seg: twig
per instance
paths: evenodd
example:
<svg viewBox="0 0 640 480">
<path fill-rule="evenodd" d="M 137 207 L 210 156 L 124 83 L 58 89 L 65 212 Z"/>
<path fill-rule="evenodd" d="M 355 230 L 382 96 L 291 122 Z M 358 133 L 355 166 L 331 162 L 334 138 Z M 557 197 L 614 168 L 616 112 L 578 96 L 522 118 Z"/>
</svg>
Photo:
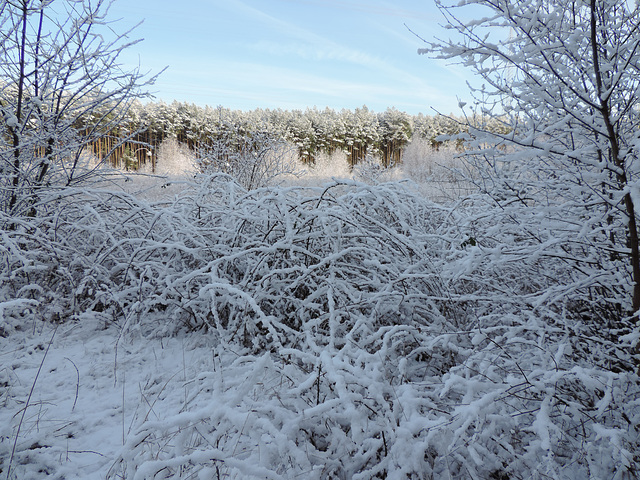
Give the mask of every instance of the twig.
<svg viewBox="0 0 640 480">
<path fill-rule="evenodd" d="M 48 353 L 50 347 L 57 331 L 58 326 L 56 326 L 53 332 L 46 349 L 39 367 L 31 387 L 26 404 L 22 412 L 21 418 L 17 428 L 15 439 L 13 445 L 12 450 L 7 469 L 6 479 L 9 480 L 11 471 L 12 463 L 14 457 L 21 428 L 34 391 L 38 379 L 42 368 Z"/>
<path fill-rule="evenodd" d="M 122 444 L 125 445 L 125 394 L 126 376 L 126 372 L 123 371 L 122 392 Z"/>
<path fill-rule="evenodd" d="M 73 365 L 76 371 L 77 376 L 77 380 L 75 397 L 74 402 L 72 408 L 72 413 L 74 410 L 78 399 L 79 393 L 79 382 L 80 380 L 79 371 L 76 365 L 72 360 L 67 357 L 63 357 L 67 360 Z"/>
</svg>

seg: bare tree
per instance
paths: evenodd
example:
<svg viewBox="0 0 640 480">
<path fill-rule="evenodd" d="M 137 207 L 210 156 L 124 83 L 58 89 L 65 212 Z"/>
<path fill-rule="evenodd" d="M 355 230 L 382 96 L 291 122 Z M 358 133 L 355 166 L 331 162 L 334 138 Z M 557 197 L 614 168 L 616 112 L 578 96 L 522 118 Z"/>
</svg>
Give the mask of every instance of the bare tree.
<svg viewBox="0 0 640 480">
<path fill-rule="evenodd" d="M 115 33 L 107 17 L 111 2 L 106 0 L 1 0 L 0 8 L 0 210 L 11 215 L 35 214 L 34 203 L 44 187 L 68 186 L 87 180 L 95 171 L 83 163 L 83 150 L 98 138 L 110 135 L 124 134 L 121 123 L 131 102 L 142 95 L 140 88 L 153 81 L 136 70 L 126 72 L 118 59 L 122 51 L 138 42 L 129 38 L 131 31 Z M 105 152 L 104 159 L 109 157 L 110 152 Z"/>
<path fill-rule="evenodd" d="M 520 252 L 511 258 L 530 256 L 555 258 L 573 265 L 575 277 L 563 292 L 587 301 L 596 288 L 603 303 L 636 315 L 640 310 L 640 249 L 638 243 L 638 229 L 640 122 L 638 107 L 640 87 L 640 10 L 637 2 L 613 0 L 464 0 L 454 7 L 436 0 L 457 40 L 435 42 L 419 53 L 433 52 L 440 58 L 458 60 L 484 78 L 484 85 L 475 92 L 480 108 L 470 125 L 466 156 L 482 174 L 481 189 L 492 198 L 497 219 L 511 226 Z M 484 18 L 466 22 L 458 8 L 471 8 Z M 503 129 L 489 131 L 478 118 L 502 121 Z M 521 249 L 528 241 L 528 250 Z"/>
<path fill-rule="evenodd" d="M 222 173 L 230 175 L 241 185 L 248 190 L 274 185 L 285 175 L 297 175 L 298 165 L 296 152 L 294 147 L 270 132 L 259 131 L 251 132 L 235 131 L 234 127 L 229 127 L 226 132 L 218 138 L 212 139 L 198 148 L 196 152 L 197 159 L 196 164 L 203 174 Z"/>
</svg>

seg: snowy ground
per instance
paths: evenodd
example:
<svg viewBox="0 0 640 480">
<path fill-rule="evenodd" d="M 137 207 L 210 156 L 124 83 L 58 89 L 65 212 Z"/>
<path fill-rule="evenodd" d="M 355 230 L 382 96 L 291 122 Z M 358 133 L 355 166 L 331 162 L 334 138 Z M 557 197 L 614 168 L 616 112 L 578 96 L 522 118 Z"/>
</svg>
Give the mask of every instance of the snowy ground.
<svg viewBox="0 0 640 480">
<path fill-rule="evenodd" d="M 153 339 L 130 336 L 119 337 L 119 328 L 112 326 L 105 328 L 104 321 L 86 318 L 79 322 L 57 326 L 48 324 L 30 325 L 27 330 L 19 331 L 0 339 L 2 408 L 0 412 L 1 437 L 0 452 L 3 474 L 7 474 L 9 459 L 15 447 L 10 478 L 31 479 L 53 478 L 58 479 L 91 479 L 105 478 L 135 425 L 147 417 L 156 417 L 157 413 L 178 410 L 188 401 L 189 385 L 185 378 L 194 379 L 201 373 L 214 371 L 211 345 L 194 345 L 197 339 L 204 344 L 202 337 Z"/>
</svg>

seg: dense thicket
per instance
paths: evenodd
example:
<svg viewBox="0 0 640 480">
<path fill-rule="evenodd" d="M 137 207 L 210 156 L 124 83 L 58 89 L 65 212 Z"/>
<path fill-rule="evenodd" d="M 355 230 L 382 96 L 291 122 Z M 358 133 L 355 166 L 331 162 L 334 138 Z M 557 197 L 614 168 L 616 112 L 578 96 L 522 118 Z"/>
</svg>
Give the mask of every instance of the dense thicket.
<svg viewBox="0 0 640 480">
<path fill-rule="evenodd" d="M 637 474 L 640 391 L 629 351 L 634 335 L 618 336 L 594 319 L 597 305 L 606 306 L 606 298 L 592 300 L 590 312 L 576 307 L 583 299 L 579 270 L 552 256 L 524 257 L 517 264 L 488 243 L 514 239 L 514 231 L 494 228 L 482 221 L 485 204 L 436 205 L 400 183 L 368 185 L 348 180 L 313 187 L 244 189 L 229 176 L 216 174 L 185 185 L 174 201 L 150 204 L 125 193 L 68 189 L 44 199 L 40 217 L 19 219 L 15 229 L 2 232 L 1 304 L 5 320 L 4 335 L 41 321 L 94 322 L 119 328 L 122 336 L 163 336 L 195 330 L 209 343 L 228 380 L 218 383 L 219 373 L 203 371 L 187 380 L 193 393 L 189 404 L 164 402 L 164 379 L 147 393 L 157 401 L 152 419 L 144 407 L 134 420 L 121 453 L 111 467 L 109 478 L 153 478 L 158 474 L 183 478 L 196 475 L 239 478 L 443 478 L 606 478 Z M 612 288 L 625 285 L 625 278 L 613 270 L 606 277 Z M 469 237 L 468 218 L 473 218 L 478 231 Z"/>
</svg>

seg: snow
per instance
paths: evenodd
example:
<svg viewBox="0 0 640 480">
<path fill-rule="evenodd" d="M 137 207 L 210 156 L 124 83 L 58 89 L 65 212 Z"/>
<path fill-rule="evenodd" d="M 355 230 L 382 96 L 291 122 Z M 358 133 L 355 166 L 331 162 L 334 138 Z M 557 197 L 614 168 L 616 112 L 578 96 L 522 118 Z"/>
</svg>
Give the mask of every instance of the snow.
<svg viewBox="0 0 640 480">
<path fill-rule="evenodd" d="M 80 322 L 55 326 L 46 324 L 0 339 L 5 387 L 0 424 L 4 426 L 2 433 L 2 458 L 7 459 L 16 432 L 17 424 L 40 363 L 44 360 L 42 371 L 35 384 L 18 440 L 12 471 L 17 479 L 39 479 L 46 475 L 52 478 L 81 479 L 104 478 L 118 469 L 117 459 L 144 437 L 138 433 L 141 424 L 149 428 L 164 426 L 167 418 L 177 427 L 190 424 L 200 417 L 197 413 L 185 414 L 184 410 L 196 403 L 207 403 L 225 392 L 232 393 L 227 406 L 229 416 L 233 415 L 233 406 L 260 381 L 267 356 L 255 365 L 254 375 L 244 379 L 242 387 L 230 391 L 224 386 L 227 377 L 235 384 L 234 378 L 242 369 L 222 371 L 213 344 L 201 336 L 148 339 L 122 339 L 118 328 L 104 326 L 104 320 L 85 318 Z M 241 472 L 261 478 L 281 478 L 263 468 L 249 468 L 243 463 Z M 226 455 L 212 451 L 191 453 L 191 461 L 205 458 L 223 458 L 226 463 L 234 461 Z M 146 462 L 132 478 L 153 478 L 154 462 Z M 48 339 L 53 336 L 51 345 L 45 356 Z M 226 406 L 222 403 L 219 407 L 223 412 Z"/>
<path fill-rule="evenodd" d="M 30 282 L 13 294 L 6 282 L 0 308 L 4 325 L 0 333 L 0 467 L 11 479 L 304 478 L 406 478 L 407 474 L 445 478 L 485 477 L 503 472 L 581 479 L 589 472 L 602 477 L 634 468 L 631 453 L 639 441 L 632 425 L 640 416 L 638 378 L 630 371 L 615 373 L 597 366 L 597 355 L 619 355 L 635 337 L 629 333 L 615 347 L 597 339 L 586 352 L 583 344 L 594 332 L 575 335 L 582 327 L 556 315 L 546 320 L 539 304 L 529 311 L 522 302 L 531 294 L 509 280 L 509 250 L 465 246 L 464 240 L 473 236 L 480 246 L 500 235 L 498 228 L 470 234 L 463 222 L 485 209 L 432 203 L 408 182 L 364 184 L 349 178 L 323 184 L 245 190 L 227 176 L 217 175 L 195 184 L 186 183 L 158 203 L 149 203 L 149 188 L 141 198 L 117 192 L 70 192 L 51 217 L 69 244 L 55 243 L 59 257 L 71 259 L 63 280 L 83 272 L 67 294 L 64 280 L 55 283 L 59 297 L 50 297 L 37 265 L 41 238 L 29 249 L 20 246 L 21 233 L 5 229 L 3 247 L 14 283 L 26 270 Z M 518 263 L 522 275 L 546 260 L 542 255 L 530 264 Z M 482 293 L 490 282 L 496 282 L 492 296 Z M 474 305 L 471 316 L 455 303 Z M 70 308 L 73 313 L 62 324 L 56 321 Z M 70 221 L 63 226 L 58 222 L 62 211 Z M 478 268 L 487 268 L 480 282 L 476 276 Z"/>
<path fill-rule="evenodd" d="M 640 327 L 632 314 L 633 270 L 626 247 L 630 227 L 620 201 L 640 202 L 637 157 L 637 9 L 608 0 L 594 4 L 607 27 L 595 32 L 602 49 L 591 49 L 589 36 L 575 34 L 593 24 L 588 9 L 569 9 L 555 0 L 546 11 L 530 0 L 493 3 L 467 0 L 494 9 L 494 16 L 455 25 L 464 39 L 431 48 L 443 59 L 456 58 L 486 77 L 467 132 L 447 138 L 466 142 L 462 162 L 454 150 L 425 162 L 426 143 L 407 146 L 403 167 L 383 168 L 360 148 L 353 171 L 339 152 L 341 167 L 328 174 L 322 157 L 305 179 L 298 170 L 297 151 L 315 153 L 310 118 L 297 113 L 289 118 L 300 126 L 297 147 L 252 133 L 242 139 L 249 149 L 231 149 L 226 142 L 199 149 L 200 172 L 174 178 L 158 199 L 159 185 L 123 187 L 109 170 L 94 169 L 81 153 L 91 138 L 74 138 L 71 126 L 107 101 L 131 98 L 126 86 L 114 96 L 91 95 L 95 79 L 134 86 L 141 77 L 114 74 L 107 60 L 77 94 L 62 97 L 66 103 L 62 129 L 35 122 L 36 107 L 25 117 L 4 116 L 5 140 L 21 121 L 25 125 L 20 148 L 5 148 L 0 231 L 0 473 L 6 479 L 268 479 L 549 478 L 556 480 L 636 477 L 639 470 L 640 383 L 637 352 Z M 382 141 L 376 126 L 382 118 L 389 138 L 407 142 L 406 117 L 393 109 L 380 118 L 364 107 L 346 116 L 335 143 L 352 147 Z M 507 100 L 514 108 L 485 133 L 485 118 Z M 59 147 L 45 169 L 38 150 L 54 133 Z M 602 134 L 613 121 L 622 158 L 605 159 L 614 138 Z M 56 61 L 41 63 L 46 78 L 57 79 Z M 97 60 L 81 50 L 70 66 Z M 116 44 L 107 44 L 104 60 L 120 52 Z M 504 40 L 499 33 L 511 28 L 523 34 Z M 115 114 L 104 128 L 121 127 L 121 117 Z M 609 95 L 610 110 L 592 103 Z M 592 64 L 601 54 L 606 75 Z M 604 85 L 592 91 L 596 74 Z"/>
<path fill-rule="evenodd" d="M 5 119 L 5 124 L 10 128 L 15 128 L 17 127 L 19 123 L 18 118 L 14 115 L 7 115 Z"/>
<path fill-rule="evenodd" d="M 98 321 L 91 322 L 86 319 L 82 323 L 60 326 L 42 325 L 1 339 L 2 362 L 7 381 L 2 412 L 2 457 L 8 460 L 8 453 L 16 439 L 17 421 L 25 406 L 29 391 L 33 386 L 33 393 L 17 440 L 13 471 L 17 478 L 32 479 L 43 478 L 44 474 L 59 478 L 104 478 L 110 461 L 118 451 L 123 434 L 123 423 L 133 418 L 134 410 L 127 412 L 128 407 L 136 405 L 140 393 L 133 387 L 145 385 L 152 370 L 142 367 L 148 360 L 133 352 L 121 349 L 117 365 L 114 350 L 117 332 L 104 330 Z M 35 383 L 36 374 L 41 362 L 43 368 Z M 53 336 L 53 340 L 47 352 L 48 338 Z M 126 367 L 131 367 L 125 380 L 124 371 Z"/>
</svg>

